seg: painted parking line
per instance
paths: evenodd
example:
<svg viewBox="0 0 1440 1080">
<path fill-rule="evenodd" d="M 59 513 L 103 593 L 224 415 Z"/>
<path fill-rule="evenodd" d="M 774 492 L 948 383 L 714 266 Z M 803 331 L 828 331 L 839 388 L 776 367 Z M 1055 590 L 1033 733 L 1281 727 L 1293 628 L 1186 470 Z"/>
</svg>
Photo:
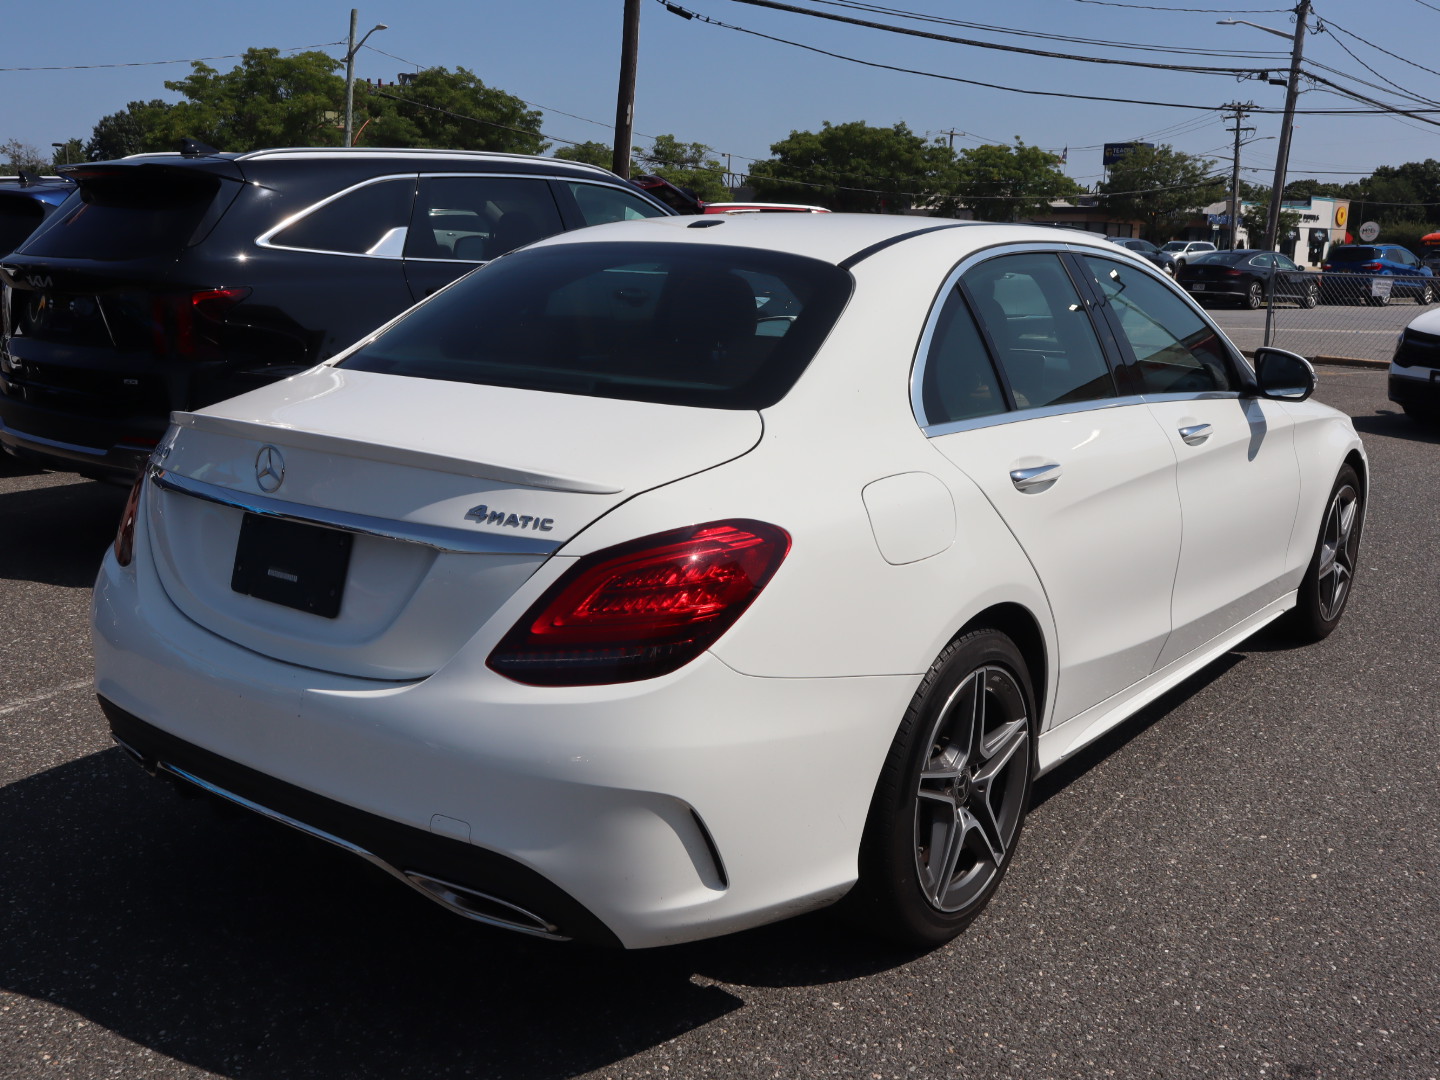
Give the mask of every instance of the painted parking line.
<svg viewBox="0 0 1440 1080">
<path fill-rule="evenodd" d="M 56 686 L 27 697 L 15 700 L 0 706 L 0 716 L 5 716 L 52 699 L 63 694 L 75 691 L 80 689 L 93 687 L 93 680 L 87 678 Z"/>
</svg>

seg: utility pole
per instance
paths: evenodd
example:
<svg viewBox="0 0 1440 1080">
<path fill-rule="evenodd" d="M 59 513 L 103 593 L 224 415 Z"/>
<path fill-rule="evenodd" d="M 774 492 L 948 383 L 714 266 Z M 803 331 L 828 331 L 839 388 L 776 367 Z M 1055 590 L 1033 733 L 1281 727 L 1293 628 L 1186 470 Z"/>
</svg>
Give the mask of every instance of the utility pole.
<svg viewBox="0 0 1440 1080">
<path fill-rule="evenodd" d="M 1242 131 L 1254 132 L 1255 128 L 1243 126 L 1243 121 L 1251 110 L 1255 107 L 1253 102 L 1241 103 L 1236 102 L 1225 106 L 1234 114 L 1224 117 L 1235 121 L 1236 127 L 1226 131 L 1233 131 L 1235 136 L 1228 212 L 1227 216 L 1230 230 L 1230 249 L 1234 250 L 1238 247 L 1237 232 L 1241 204 L 1239 187 L 1240 179 L 1240 152 Z"/>
<path fill-rule="evenodd" d="M 1292 57 L 1279 142 L 1272 194 L 1264 244 L 1266 250 L 1277 250 L 1278 229 L 1289 157 L 1294 114 L 1298 95 L 1304 38 L 1311 9 L 1311 0 L 1300 0 L 1295 10 L 1297 23 L 1293 38 Z"/>
<path fill-rule="evenodd" d="M 617 101 L 612 171 L 625 180 L 630 177 L 630 155 L 633 138 L 633 120 L 640 12 L 640 0 L 625 0 L 620 74 Z"/>
<path fill-rule="evenodd" d="M 354 59 L 357 52 L 371 34 L 379 30 L 389 29 L 386 24 L 378 24 L 366 33 L 357 44 L 355 39 L 357 25 L 358 9 L 351 9 L 348 48 L 345 58 L 346 64 L 344 130 L 344 147 L 352 146 L 353 134 Z"/>
</svg>

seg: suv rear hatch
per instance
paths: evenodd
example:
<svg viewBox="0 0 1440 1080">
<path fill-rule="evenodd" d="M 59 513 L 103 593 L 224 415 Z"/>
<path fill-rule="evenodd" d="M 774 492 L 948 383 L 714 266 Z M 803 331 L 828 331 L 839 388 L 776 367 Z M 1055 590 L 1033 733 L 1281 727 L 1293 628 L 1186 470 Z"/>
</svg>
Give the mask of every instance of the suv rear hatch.
<svg viewBox="0 0 1440 1080">
<path fill-rule="evenodd" d="M 167 595 L 193 622 L 248 649 L 297 665 L 373 679 L 404 680 L 429 676 L 458 651 L 553 551 L 603 514 L 638 493 L 744 454 L 759 442 L 763 422 L 755 411 L 708 410 L 324 368 L 197 413 L 179 415 L 149 489 L 147 522 L 155 565 Z"/>
</svg>

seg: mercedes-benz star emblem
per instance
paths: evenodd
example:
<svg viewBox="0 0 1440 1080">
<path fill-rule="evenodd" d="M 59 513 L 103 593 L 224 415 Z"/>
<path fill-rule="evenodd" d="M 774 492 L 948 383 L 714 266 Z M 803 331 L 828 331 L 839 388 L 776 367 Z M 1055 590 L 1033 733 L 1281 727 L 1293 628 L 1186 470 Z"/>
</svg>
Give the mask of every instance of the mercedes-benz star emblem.
<svg viewBox="0 0 1440 1080">
<path fill-rule="evenodd" d="M 265 445 L 260 449 L 256 459 L 256 477 L 258 485 L 264 493 L 273 493 L 282 485 L 285 474 L 285 466 L 283 457 L 278 449 L 271 445 Z"/>
</svg>

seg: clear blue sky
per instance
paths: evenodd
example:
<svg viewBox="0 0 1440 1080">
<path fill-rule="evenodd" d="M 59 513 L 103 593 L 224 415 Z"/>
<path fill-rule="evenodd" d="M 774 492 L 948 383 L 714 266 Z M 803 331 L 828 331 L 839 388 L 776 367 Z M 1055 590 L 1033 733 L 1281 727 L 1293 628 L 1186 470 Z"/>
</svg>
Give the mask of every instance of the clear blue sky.
<svg viewBox="0 0 1440 1080">
<path fill-rule="evenodd" d="M 1101 177 L 1100 143 L 1143 137 L 1229 162 L 1229 139 L 1219 114 L 1194 110 L 1027 96 L 997 89 L 1004 86 L 1201 105 L 1249 100 L 1279 109 L 1284 88 L 1221 76 L 1095 65 L 1001 53 L 889 34 L 723 0 L 684 0 L 683 7 L 727 23 L 856 58 L 975 80 L 981 87 L 868 67 L 673 15 L 655 0 L 643 0 L 635 130 L 709 144 L 738 171 L 794 129 L 816 129 L 823 122 L 906 123 L 919 134 L 957 131 L 956 148 L 1015 138 L 1069 153 L 1067 171 L 1085 185 Z M 351 5 L 251 0 L 242 5 L 153 0 L 137 5 L 98 0 L 62 0 L 52 4 L 9 4 L 0 43 L 0 142 L 11 137 L 42 148 L 71 137 L 88 138 L 95 121 L 132 100 L 175 99 L 162 85 L 189 72 L 186 63 L 72 70 L 15 70 L 53 66 L 108 65 L 227 56 L 259 45 L 289 50 L 317 46 L 342 56 Z M 624 0 L 363 0 L 360 30 L 385 22 L 357 59 L 357 76 L 387 79 L 420 66 L 468 67 L 490 84 L 545 108 L 543 132 L 555 139 L 611 141 Z M 1116 49 L 1022 38 L 931 24 L 935 32 L 1062 52 L 1228 67 L 1285 66 L 1289 42 L 1248 26 L 1216 26 L 1221 17 L 1243 18 L 1288 32 L 1294 27 L 1286 0 L 1137 0 L 1129 4 L 1076 0 L 1010 0 L 1008 4 L 925 0 L 886 0 L 889 8 L 1106 41 L 1233 51 L 1273 51 L 1268 58 L 1243 60 Z M 1394 102 L 1400 90 L 1440 101 L 1440 0 L 1315 0 L 1319 20 L 1339 20 L 1329 32 L 1307 36 L 1306 57 L 1390 89 L 1364 92 Z M 1440 155 L 1440 128 L 1407 117 L 1297 117 L 1290 177 L 1352 173 Z M 1274 139 L 1245 148 L 1246 178 L 1265 182 L 1274 168 Z M 1328 93 L 1302 93 L 1301 108 L 1359 106 Z M 848 15 L 913 27 L 924 25 L 891 15 L 849 10 Z M 1278 116 L 1255 116 L 1256 138 L 1277 134 Z M 796 0 L 799 5 L 845 14 L 843 8 Z M 1339 27 L 1403 59 L 1397 59 L 1340 32 Z M 1345 45 L 1379 74 L 1368 72 L 1340 46 Z M 228 70 L 236 59 L 213 59 L 210 66 Z"/>
</svg>

